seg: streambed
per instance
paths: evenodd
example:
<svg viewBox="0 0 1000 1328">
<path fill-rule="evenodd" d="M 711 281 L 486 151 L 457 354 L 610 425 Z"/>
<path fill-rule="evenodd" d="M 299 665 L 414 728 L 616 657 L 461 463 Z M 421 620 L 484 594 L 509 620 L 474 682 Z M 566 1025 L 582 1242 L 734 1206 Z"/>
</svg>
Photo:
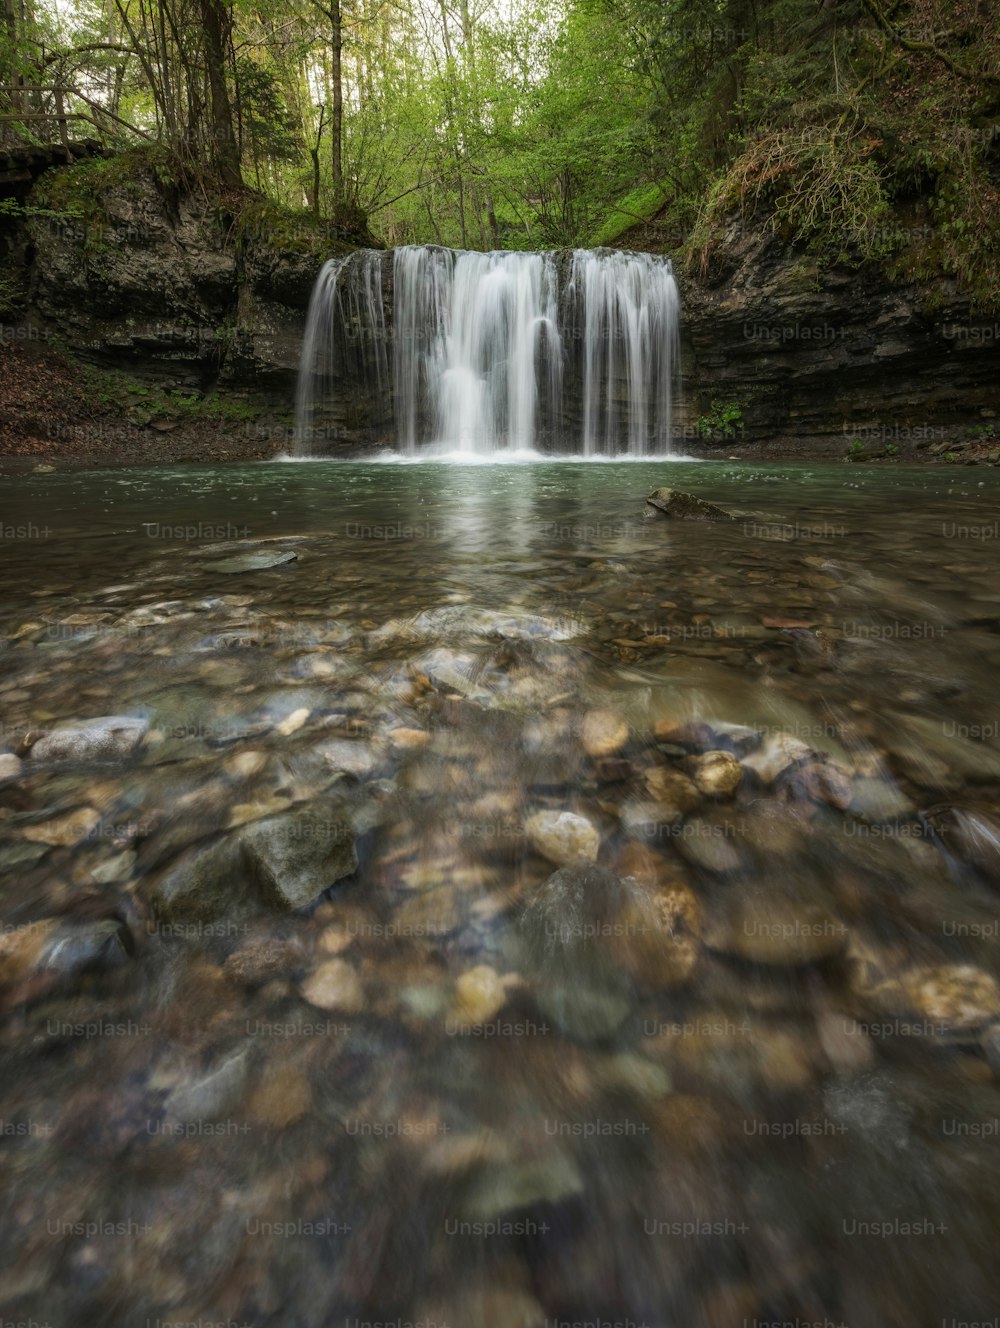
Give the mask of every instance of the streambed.
<svg viewBox="0 0 1000 1328">
<path fill-rule="evenodd" d="M 989 1320 L 1000 1303 L 995 1254 L 1000 1053 L 1000 738 L 996 697 L 1000 644 L 996 477 L 931 469 L 693 464 L 384 465 L 312 463 L 18 478 L 6 490 L 0 661 L 0 1052 L 5 1206 L 0 1308 L 60 1325 L 232 1320 L 253 1325 L 413 1322 L 512 1328 L 581 1321 L 699 1325 L 827 1321 L 857 1328 Z M 671 523 L 644 508 L 643 494 L 659 483 L 689 488 L 736 514 L 734 523 Z M 95 746 L 59 727 L 104 716 L 132 720 Z"/>
</svg>

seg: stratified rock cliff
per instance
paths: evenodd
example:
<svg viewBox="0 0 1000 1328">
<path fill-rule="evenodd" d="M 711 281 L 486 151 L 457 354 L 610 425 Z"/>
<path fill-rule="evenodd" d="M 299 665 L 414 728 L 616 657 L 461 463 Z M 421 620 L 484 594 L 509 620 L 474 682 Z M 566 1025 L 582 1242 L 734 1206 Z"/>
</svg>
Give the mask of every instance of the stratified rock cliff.
<svg viewBox="0 0 1000 1328">
<path fill-rule="evenodd" d="M 1000 315 L 975 314 L 954 280 L 943 276 L 920 284 L 897 285 L 876 265 L 824 267 L 787 249 L 770 230 L 733 221 L 707 274 L 682 276 L 683 319 L 684 429 L 689 438 L 703 440 L 725 403 L 739 407 L 743 441 L 776 443 L 790 450 L 807 440 L 843 449 L 855 438 L 870 444 L 930 445 L 1000 416 Z"/>
<path fill-rule="evenodd" d="M 90 164 L 49 173 L 34 191 L 27 219 L 30 317 L 71 350 L 97 362 L 203 390 L 239 385 L 289 402 L 292 398 L 305 314 L 313 281 L 323 258 L 353 247 L 344 231 L 250 198 L 234 215 L 190 182 L 164 178 L 152 163 L 130 160 L 128 171 L 115 171 L 111 163 Z"/>
</svg>

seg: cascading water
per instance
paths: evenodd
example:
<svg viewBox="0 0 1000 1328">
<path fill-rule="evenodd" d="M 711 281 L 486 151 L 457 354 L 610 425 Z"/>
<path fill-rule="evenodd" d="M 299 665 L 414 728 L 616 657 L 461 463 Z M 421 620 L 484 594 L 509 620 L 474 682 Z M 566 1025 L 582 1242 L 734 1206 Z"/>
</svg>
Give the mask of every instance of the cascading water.
<svg viewBox="0 0 1000 1328">
<path fill-rule="evenodd" d="M 411 455 L 428 444 L 449 452 L 483 455 L 539 450 L 602 454 L 664 454 L 670 450 L 672 408 L 678 371 L 679 296 L 669 260 L 651 255 L 602 250 L 567 253 L 465 252 L 430 246 L 406 246 L 389 253 L 369 250 L 325 264 L 316 283 L 308 316 L 297 395 L 297 449 L 300 455 L 321 454 L 331 442 L 379 441 Z"/>
<path fill-rule="evenodd" d="M 614 451 L 624 426 L 629 454 L 669 451 L 670 443 L 673 389 L 678 360 L 679 295 L 670 264 L 640 253 L 577 251 L 573 254 L 570 293 L 582 321 L 583 395 L 583 426 L 582 449 L 585 455 Z M 621 375 L 626 385 L 625 408 L 614 386 Z"/>
</svg>

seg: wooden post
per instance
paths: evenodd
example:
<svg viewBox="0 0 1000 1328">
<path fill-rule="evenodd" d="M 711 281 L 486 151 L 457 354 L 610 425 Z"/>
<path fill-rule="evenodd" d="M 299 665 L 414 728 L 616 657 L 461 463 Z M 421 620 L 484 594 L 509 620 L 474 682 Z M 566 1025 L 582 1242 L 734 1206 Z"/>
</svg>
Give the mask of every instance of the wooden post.
<svg viewBox="0 0 1000 1328">
<path fill-rule="evenodd" d="M 70 150 L 62 87 L 54 88 L 55 105 L 61 142 L 65 152 L 67 163 L 73 159 Z"/>
</svg>

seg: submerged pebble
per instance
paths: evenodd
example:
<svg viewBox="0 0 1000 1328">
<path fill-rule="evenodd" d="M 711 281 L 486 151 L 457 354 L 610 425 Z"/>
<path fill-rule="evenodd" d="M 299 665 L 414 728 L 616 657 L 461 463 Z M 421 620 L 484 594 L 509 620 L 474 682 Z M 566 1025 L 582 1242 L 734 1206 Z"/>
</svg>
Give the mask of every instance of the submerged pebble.
<svg viewBox="0 0 1000 1328">
<path fill-rule="evenodd" d="M 739 762 L 732 754 L 722 751 L 709 751 L 698 757 L 694 764 L 694 781 L 699 790 L 706 795 L 717 797 L 728 797 L 735 793 L 741 784 L 743 772 Z"/>
<path fill-rule="evenodd" d="M 600 837 L 595 827 L 587 818 L 568 811 L 540 811 L 528 818 L 525 824 L 525 831 L 533 847 L 544 857 L 557 865 L 566 865 L 576 862 L 592 862 L 596 860 L 600 846 Z"/>
<path fill-rule="evenodd" d="M 347 1013 L 358 1013 L 364 1008 L 364 996 L 362 984 L 353 966 L 344 960 L 334 959 L 320 964 L 301 985 L 302 996 L 310 1003 L 322 1009 Z"/>
<path fill-rule="evenodd" d="M 923 967 L 905 972 L 901 978 L 902 989 L 912 1008 L 926 1019 L 947 1029 L 963 1032 L 975 1030 L 1000 1016 L 1000 983 L 990 974 L 971 965 L 942 965 Z"/>
<path fill-rule="evenodd" d="M 592 757 L 603 757 L 617 752 L 627 744 L 629 737 L 629 727 L 624 718 L 610 710 L 595 710 L 586 713 L 581 722 L 581 742 L 586 753 Z"/>
</svg>

